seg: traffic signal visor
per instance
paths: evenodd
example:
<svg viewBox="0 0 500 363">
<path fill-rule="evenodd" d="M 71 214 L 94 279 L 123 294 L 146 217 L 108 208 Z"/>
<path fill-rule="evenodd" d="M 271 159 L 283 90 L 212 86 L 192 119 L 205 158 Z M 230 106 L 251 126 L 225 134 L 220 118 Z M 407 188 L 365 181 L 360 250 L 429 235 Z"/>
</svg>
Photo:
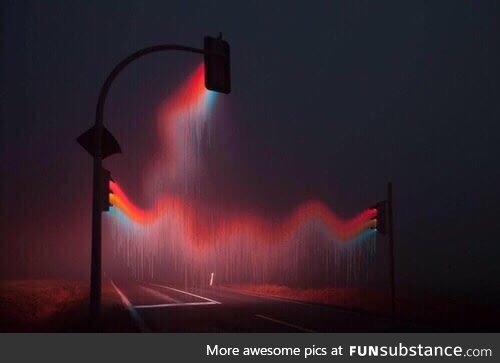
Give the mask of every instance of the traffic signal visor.
<svg viewBox="0 0 500 363">
<path fill-rule="evenodd" d="M 204 39 L 204 54 L 205 76 L 205 87 L 210 90 L 222 93 L 229 94 L 231 90 L 230 69 L 230 49 L 229 45 L 226 41 L 222 40 L 222 35 L 217 38 L 206 36 Z"/>
<path fill-rule="evenodd" d="M 113 179 L 111 178 L 111 174 L 109 170 L 103 168 L 101 176 L 102 176 L 102 181 L 101 185 L 102 191 L 102 206 L 101 210 L 104 211 L 109 211 L 110 207 L 114 205 L 113 200 L 114 195 L 111 189 L 111 184 L 113 183 Z"/>
<path fill-rule="evenodd" d="M 387 232 L 386 210 L 386 201 L 383 201 L 379 202 L 370 208 L 377 210 L 375 215 L 372 219 L 376 222 L 374 227 L 377 231 L 378 233 L 382 234 L 386 234 Z"/>
</svg>

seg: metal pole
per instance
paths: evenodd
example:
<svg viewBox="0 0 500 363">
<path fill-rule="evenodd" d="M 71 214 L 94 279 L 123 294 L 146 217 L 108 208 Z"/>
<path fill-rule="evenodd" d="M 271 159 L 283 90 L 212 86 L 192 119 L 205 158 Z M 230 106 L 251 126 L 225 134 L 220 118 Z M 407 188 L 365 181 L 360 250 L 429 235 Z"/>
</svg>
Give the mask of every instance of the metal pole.
<svg viewBox="0 0 500 363">
<path fill-rule="evenodd" d="M 98 316 L 100 311 L 101 289 L 101 207 L 102 203 L 101 199 L 102 165 L 102 160 L 101 155 L 95 155 L 93 162 L 93 187 L 92 220 L 92 234 L 91 257 L 91 275 L 90 298 L 90 313 L 91 321 L 94 321 Z M 97 127 L 95 137 L 96 145 L 100 145 L 100 141 L 102 138 L 102 126 L 99 132 Z"/>
<path fill-rule="evenodd" d="M 394 317 L 395 314 L 395 280 L 394 257 L 394 246 L 393 223 L 393 210 L 392 187 L 392 182 L 388 182 L 387 189 L 387 194 L 388 216 L 389 237 L 390 259 L 390 282 L 391 304 L 391 312 Z"/>
<path fill-rule="evenodd" d="M 133 61 L 144 56 L 155 52 L 175 50 L 201 54 L 205 54 L 204 50 L 180 45 L 159 45 L 148 47 L 131 54 L 116 65 L 106 79 L 100 90 L 96 111 L 94 143 L 95 149 L 93 163 L 92 233 L 91 256 L 91 275 L 90 298 L 90 315 L 91 321 L 95 321 L 100 312 L 101 294 L 101 237 L 102 223 L 101 219 L 102 197 L 101 193 L 102 189 L 101 185 L 102 181 L 102 138 L 104 125 L 103 116 L 105 101 L 111 85 L 114 80 L 123 69 Z"/>
</svg>

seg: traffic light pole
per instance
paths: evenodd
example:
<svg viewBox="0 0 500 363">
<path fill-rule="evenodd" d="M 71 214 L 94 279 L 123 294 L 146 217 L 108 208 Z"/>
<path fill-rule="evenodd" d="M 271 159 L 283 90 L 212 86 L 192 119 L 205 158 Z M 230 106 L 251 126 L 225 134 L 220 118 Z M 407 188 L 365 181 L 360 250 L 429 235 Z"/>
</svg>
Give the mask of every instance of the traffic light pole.
<svg viewBox="0 0 500 363">
<path fill-rule="evenodd" d="M 388 182 L 387 189 L 388 225 L 388 229 L 390 256 L 390 283 L 391 305 L 391 310 L 392 316 L 395 316 L 395 280 L 394 257 L 394 249 L 393 214 L 393 209 L 392 186 L 392 182 Z"/>
<path fill-rule="evenodd" d="M 90 298 L 90 313 L 91 321 L 95 321 L 98 316 L 100 311 L 101 293 L 101 248 L 102 222 L 101 218 L 102 196 L 102 151 L 103 132 L 104 126 L 103 118 L 105 101 L 110 88 L 114 80 L 123 69 L 132 62 L 146 55 L 157 52 L 175 50 L 201 54 L 205 54 L 204 50 L 180 45 L 158 45 L 156 46 L 148 47 L 131 54 L 116 65 L 106 79 L 100 90 L 96 111 L 94 142 L 93 167 L 93 188 L 92 211 L 92 233 L 91 256 L 91 275 Z"/>
<path fill-rule="evenodd" d="M 90 313 L 91 321 L 95 320 L 99 314 L 100 309 L 101 291 L 101 233 L 102 227 L 101 214 L 102 196 L 101 179 L 102 157 L 100 151 L 101 147 L 97 147 L 98 153 L 94 156 L 93 165 L 93 188 L 92 211 L 92 233 L 91 256 L 91 271 L 90 294 Z M 101 131 L 97 131 L 95 137 L 96 145 L 100 145 L 101 136 L 97 136 L 97 134 L 102 134 L 102 126 Z M 96 131 L 100 128 L 96 127 Z"/>
</svg>

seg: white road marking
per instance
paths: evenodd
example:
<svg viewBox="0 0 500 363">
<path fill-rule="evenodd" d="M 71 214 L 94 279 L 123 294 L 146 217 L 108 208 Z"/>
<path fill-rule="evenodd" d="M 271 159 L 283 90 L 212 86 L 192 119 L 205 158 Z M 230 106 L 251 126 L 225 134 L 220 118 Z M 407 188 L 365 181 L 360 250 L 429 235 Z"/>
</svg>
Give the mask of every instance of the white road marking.
<svg viewBox="0 0 500 363">
<path fill-rule="evenodd" d="M 165 293 L 161 292 L 160 292 L 149 287 L 144 286 L 140 286 L 140 289 L 157 298 L 161 301 L 169 301 L 167 302 L 171 304 L 172 303 L 179 304 L 182 302 L 178 300 L 171 297 Z"/>
<path fill-rule="evenodd" d="M 167 286 L 154 283 L 146 282 L 142 282 L 142 283 L 161 288 L 166 289 L 198 298 L 206 301 L 198 302 L 189 302 L 183 303 L 177 300 L 172 299 L 176 301 L 172 303 L 150 304 L 134 305 L 133 308 L 136 309 L 163 308 L 169 307 L 184 306 L 197 306 L 210 305 L 221 304 L 221 302 L 216 301 L 209 298 L 198 295 L 182 290 L 177 289 Z M 148 289 L 149 288 L 141 287 L 144 289 Z"/>
<path fill-rule="evenodd" d="M 182 290 L 177 289 L 163 285 L 152 283 L 147 283 L 150 285 L 159 287 L 167 289 L 181 293 L 186 294 L 191 296 L 196 297 L 200 299 L 205 300 L 213 304 L 221 304 L 221 302 L 216 301 L 209 298 L 198 295 Z"/>
<path fill-rule="evenodd" d="M 276 319 L 263 315 L 254 315 L 257 317 L 282 325 L 293 328 L 300 331 L 305 332 L 311 333 L 315 333 L 316 331 L 306 328 L 293 324 Z"/>
<path fill-rule="evenodd" d="M 127 297 L 126 296 L 115 284 L 113 280 L 111 280 L 111 283 L 114 288 L 118 294 L 133 320 L 134 320 L 138 327 L 141 332 L 150 332 L 150 330 L 138 313 L 134 308 Z"/>
<path fill-rule="evenodd" d="M 191 302 L 187 303 L 168 303 L 162 304 L 142 305 L 135 305 L 134 308 L 137 309 L 158 308 L 166 307 L 185 306 L 193 306 L 208 305 L 212 305 L 219 304 L 221 303 L 213 302 Z"/>
</svg>

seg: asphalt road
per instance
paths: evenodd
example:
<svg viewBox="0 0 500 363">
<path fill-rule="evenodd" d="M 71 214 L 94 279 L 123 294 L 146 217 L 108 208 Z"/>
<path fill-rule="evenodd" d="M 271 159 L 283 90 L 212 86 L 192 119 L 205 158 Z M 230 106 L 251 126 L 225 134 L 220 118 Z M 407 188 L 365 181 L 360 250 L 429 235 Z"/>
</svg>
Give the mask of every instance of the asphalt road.
<svg viewBox="0 0 500 363">
<path fill-rule="evenodd" d="M 143 282 L 125 282 L 113 281 L 116 289 L 143 331 L 164 332 L 389 332 L 418 331 L 426 330 L 406 322 L 394 321 L 390 318 L 328 306 L 287 300 L 278 298 L 258 296 L 218 287 L 180 289 L 176 287 Z"/>
</svg>

